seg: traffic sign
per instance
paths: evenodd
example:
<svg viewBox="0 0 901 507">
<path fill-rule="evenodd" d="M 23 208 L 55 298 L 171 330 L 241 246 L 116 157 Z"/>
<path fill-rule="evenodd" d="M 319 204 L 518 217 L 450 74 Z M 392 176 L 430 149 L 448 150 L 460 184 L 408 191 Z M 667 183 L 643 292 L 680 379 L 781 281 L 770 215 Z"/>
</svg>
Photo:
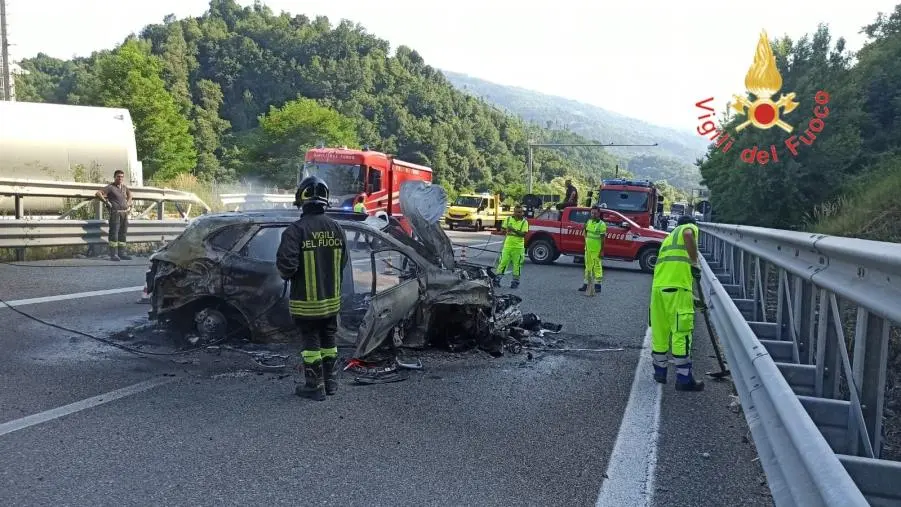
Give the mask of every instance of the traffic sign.
<svg viewBox="0 0 901 507">
<path fill-rule="evenodd" d="M 697 211 L 705 215 L 710 214 L 711 206 L 710 202 L 705 200 L 698 203 L 697 207 Z"/>
</svg>

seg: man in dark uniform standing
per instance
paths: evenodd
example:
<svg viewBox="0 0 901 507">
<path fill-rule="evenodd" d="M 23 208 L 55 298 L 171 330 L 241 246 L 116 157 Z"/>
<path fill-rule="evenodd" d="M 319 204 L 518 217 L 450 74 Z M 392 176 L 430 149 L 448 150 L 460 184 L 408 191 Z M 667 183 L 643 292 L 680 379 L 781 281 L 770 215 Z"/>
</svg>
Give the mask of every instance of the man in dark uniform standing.
<svg viewBox="0 0 901 507">
<path fill-rule="evenodd" d="M 557 205 L 557 210 L 562 210 L 568 207 L 578 206 L 578 192 L 576 188 L 573 184 L 571 179 L 565 179 L 566 195 L 563 201 Z"/>
<path fill-rule="evenodd" d="M 341 288 L 344 270 L 348 261 L 345 233 L 338 223 L 324 213 L 328 204 L 329 190 L 324 180 L 310 175 L 299 183 L 294 204 L 302 209 L 301 218 L 287 227 L 282 235 L 276 258 L 276 266 L 282 278 L 291 281 L 289 308 L 295 324 L 301 332 L 303 348 L 301 353 L 305 383 L 296 387 L 295 394 L 320 401 L 336 392 L 338 386 L 334 371 L 338 356 L 336 343 L 337 317 L 341 307 Z"/>
<path fill-rule="evenodd" d="M 96 192 L 96 196 L 106 203 L 109 213 L 109 254 L 111 261 L 132 260 L 127 254 L 126 236 L 128 227 L 128 214 L 132 204 L 131 192 L 124 183 L 125 173 L 121 170 L 115 170 L 114 175 L 114 182 Z"/>
</svg>

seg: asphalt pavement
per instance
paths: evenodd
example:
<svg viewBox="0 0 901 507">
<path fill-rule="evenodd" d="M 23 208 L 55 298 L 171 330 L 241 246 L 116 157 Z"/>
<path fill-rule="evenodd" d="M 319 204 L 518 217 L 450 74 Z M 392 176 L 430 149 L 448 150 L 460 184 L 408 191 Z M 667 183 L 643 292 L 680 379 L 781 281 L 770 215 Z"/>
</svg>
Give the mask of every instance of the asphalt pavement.
<svg viewBox="0 0 901 507">
<path fill-rule="evenodd" d="M 732 383 L 710 383 L 704 393 L 676 393 L 671 382 L 665 386 L 643 384 L 651 372 L 635 374 L 645 336 L 650 275 L 627 263 L 604 262 L 604 290 L 591 300 L 578 292 L 583 268 L 563 256 L 551 266 L 525 265 L 519 289 L 523 310 L 565 326 L 557 337 L 568 347 L 603 351 L 508 353 L 497 359 L 480 352 L 427 351 L 415 354 L 425 366 L 401 383 L 355 386 L 345 374 L 338 395 L 319 403 L 293 397 L 293 378 L 285 371 L 263 371 L 243 354 L 225 350 L 170 356 L 138 356 L 0 308 L 5 331 L 0 337 L 0 505 L 235 505 L 248 503 L 326 505 L 592 505 L 628 505 L 646 505 L 648 492 L 654 505 L 771 505 L 743 416 L 730 408 Z M 146 327 L 147 305 L 137 304 L 147 259 L 117 263 L 89 259 L 24 263 L 43 267 L 0 265 L 0 297 L 36 318 L 159 353 L 173 352 L 171 335 Z M 451 232 L 453 242 L 466 245 L 467 261 L 494 264 L 500 239 L 484 233 Z M 695 341 L 698 372 L 715 369 L 701 314 L 697 315 Z M 621 472 L 630 466 L 641 466 L 642 492 Z M 116 294 L 84 295 L 88 291 L 130 289 Z M 35 297 L 71 296 L 36 302 Z"/>
</svg>

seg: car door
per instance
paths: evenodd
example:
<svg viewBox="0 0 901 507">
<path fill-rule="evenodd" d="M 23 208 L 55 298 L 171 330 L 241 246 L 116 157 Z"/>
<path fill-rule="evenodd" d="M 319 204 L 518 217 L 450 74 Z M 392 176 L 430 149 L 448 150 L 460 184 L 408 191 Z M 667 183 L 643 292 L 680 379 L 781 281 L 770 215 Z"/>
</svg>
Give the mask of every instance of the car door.
<svg viewBox="0 0 901 507">
<path fill-rule="evenodd" d="M 227 254 L 223 262 L 223 293 L 225 297 L 244 312 L 246 318 L 254 321 L 251 325 L 264 332 L 266 327 L 271 327 L 270 331 L 291 329 L 293 324 L 288 308 L 288 296 L 282 297 L 284 283 L 275 266 L 276 255 L 286 224 L 274 224 L 252 228 L 242 240 L 238 241 L 233 250 Z"/>
<path fill-rule="evenodd" d="M 603 254 L 606 257 L 629 257 L 629 250 L 628 246 L 629 242 L 628 236 L 629 230 L 622 226 L 624 219 L 620 216 L 614 213 L 608 212 L 602 212 L 601 218 L 607 225 L 607 229 Z"/>
<path fill-rule="evenodd" d="M 564 253 L 571 253 L 580 254 L 584 253 L 584 225 L 587 221 L 590 215 L 590 210 L 586 209 L 570 209 L 568 220 L 562 222 L 561 227 L 561 243 Z"/>
<path fill-rule="evenodd" d="M 400 251 L 392 249 L 382 249 L 370 253 L 370 267 L 372 275 L 370 292 L 371 296 L 370 304 L 360 324 L 355 357 L 361 358 L 369 354 L 384 343 L 393 329 L 414 313 L 419 302 L 422 291 L 421 268 L 411 259 Z"/>
</svg>

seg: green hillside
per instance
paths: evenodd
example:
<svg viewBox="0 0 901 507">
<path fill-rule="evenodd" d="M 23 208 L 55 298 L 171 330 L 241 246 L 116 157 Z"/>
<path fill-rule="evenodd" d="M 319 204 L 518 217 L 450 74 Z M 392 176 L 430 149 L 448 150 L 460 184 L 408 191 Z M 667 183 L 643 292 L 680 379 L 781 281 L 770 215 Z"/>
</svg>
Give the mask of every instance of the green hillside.
<svg viewBox="0 0 901 507">
<path fill-rule="evenodd" d="M 111 51 L 103 51 L 65 62 L 41 54 L 20 63 L 30 73 L 16 78 L 20 100 L 129 108 L 135 123 L 139 158 L 144 161 L 145 177 L 161 181 L 192 173 L 201 180 L 223 182 L 242 180 L 290 186 L 304 151 L 321 140 L 330 145 L 367 146 L 434 167 L 436 178 L 451 191 L 480 188 L 503 190 L 515 197 L 525 193 L 527 141 L 587 143 L 576 133 L 539 128 L 455 89 L 440 72 L 428 65 L 415 50 L 402 46 L 391 53 L 388 42 L 366 32 L 363 27 L 346 20 L 333 27 L 327 18 L 273 12 L 265 6 L 241 7 L 232 0 L 211 0 L 209 11 L 200 17 L 178 20 L 169 15 L 162 24 L 152 24 Z M 583 187 L 613 175 L 617 158 L 604 151 L 576 148 L 564 150 L 538 150 L 535 155 L 536 192 L 562 192 L 562 176 L 574 176 Z"/>
<path fill-rule="evenodd" d="M 694 162 L 705 152 L 708 142 L 690 131 L 680 132 L 614 113 L 601 108 L 560 97 L 543 94 L 517 87 L 501 85 L 466 75 L 447 71 L 442 71 L 451 83 L 459 89 L 494 104 L 515 115 L 549 129 L 570 131 L 601 143 L 628 144 L 652 144 L 656 142 L 660 146 L 651 148 L 613 147 L 608 150 L 623 160 L 630 171 L 653 180 L 666 180 L 671 184 L 685 189 L 699 186 L 700 174 Z"/>
</svg>

